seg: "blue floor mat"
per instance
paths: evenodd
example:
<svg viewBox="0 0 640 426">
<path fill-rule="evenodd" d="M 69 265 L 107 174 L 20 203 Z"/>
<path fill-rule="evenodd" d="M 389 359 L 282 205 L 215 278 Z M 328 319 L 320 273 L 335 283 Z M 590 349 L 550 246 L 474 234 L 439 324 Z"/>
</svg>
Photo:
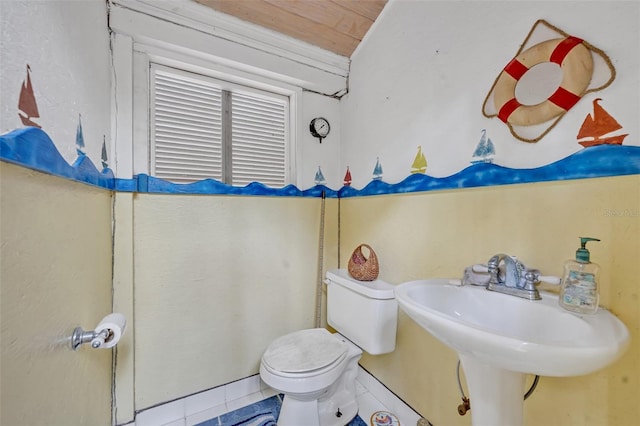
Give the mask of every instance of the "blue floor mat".
<svg viewBox="0 0 640 426">
<path fill-rule="evenodd" d="M 210 419 L 195 426 L 217 426 L 221 425 L 226 426 L 275 426 L 277 421 L 281 405 L 280 398 L 276 395 L 245 407 L 232 411 L 223 415 L 218 418 Z"/>
<path fill-rule="evenodd" d="M 277 395 L 225 414 L 198 424 L 195 426 L 276 426 L 281 405 L 280 399 Z M 368 426 L 358 415 L 345 426 Z"/>
<path fill-rule="evenodd" d="M 347 426 L 368 426 L 359 416 L 358 414 Z"/>
</svg>

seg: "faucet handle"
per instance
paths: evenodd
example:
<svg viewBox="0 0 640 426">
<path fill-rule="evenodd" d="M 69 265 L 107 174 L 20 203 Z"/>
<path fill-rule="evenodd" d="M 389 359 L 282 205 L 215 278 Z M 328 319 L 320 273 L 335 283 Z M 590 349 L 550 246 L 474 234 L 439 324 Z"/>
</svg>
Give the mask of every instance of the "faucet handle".
<svg viewBox="0 0 640 426">
<path fill-rule="evenodd" d="M 524 275 L 525 281 L 524 288 L 528 290 L 532 290 L 537 283 L 543 282 L 554 285 L 558 285 L 562 282 L 560 278 L 555 276 L 544 276 L 540 275 L 540 271 L 536 269 L 527 269 Z"/>
<path fill-rule="evenodd" d="M 540 282 L 540 271 L 536 269 L 527 269 L 524 274 L 525 282 L 523 288 L 525 290 L 533 291 L 537 288 L 534 286 Z"/>
</svg>

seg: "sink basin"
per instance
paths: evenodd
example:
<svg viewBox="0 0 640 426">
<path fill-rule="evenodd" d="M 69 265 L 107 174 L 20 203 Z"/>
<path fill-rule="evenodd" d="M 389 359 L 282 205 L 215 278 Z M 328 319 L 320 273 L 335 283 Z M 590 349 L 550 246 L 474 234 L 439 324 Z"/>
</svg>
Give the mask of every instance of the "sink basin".
<svg viewBox="0 0 640 426">
<path fill-rule="evenodd" d="M 431 279 L 408 282 L 397 286 L 395 292 L 400 307 L 417 323 L 445 344 L 460 353 L 470 355 L 488 363 L 511 371 L 550 376 L 573 376 L 591 373 L 612 363 L 623 353 L 629 342 L 629 334 L 626 326 L 607 310 L 599 309 L 596 314 L 579 316 L 563 310 L 558 304 L 558 297 L 550 293 L 541 292 L 542 300 L 532 301 L 487 290 L 483 287 L 451 285 L 447 279 Z"/>
<path fill-rule="evenodd" d="M 471 404 L 473 425 L 521 425 L 523 417 L 523 398 L 526 374 L 531 374 L 562 377 L 588 374 L 603 368 L 612 363 L 623 354 L 629 343 L 629 333 L 625 325 L 607 310 L 601 309 L 592 315 L 576 315 L 562 309 L 558 304 L 558 295 L 540 291 L 542 300 L 532 301 L 470 285 L 463 286 L 452 284 L 456 280 L 442 279 L 427 279 L 403 283 L 395 287 L 395 295 L 401 309 L 419 325 L 443 343 L 456 351 L 464 368 Z"/>
</svg>

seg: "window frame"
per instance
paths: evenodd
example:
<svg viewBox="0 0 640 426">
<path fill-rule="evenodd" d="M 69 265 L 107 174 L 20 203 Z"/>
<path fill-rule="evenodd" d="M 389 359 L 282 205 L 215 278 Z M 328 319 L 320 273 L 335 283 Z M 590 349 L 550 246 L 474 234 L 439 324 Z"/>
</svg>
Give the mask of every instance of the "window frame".
<svg viewBox="0 0 640 426">
<path fill-rule="evenodd" d="M 158 172 L 156 151 L 157 143 L 155 139 L 156 133 L 155 125 L 156 87 L 155 80 L 159 74 L 169 78 L 174 76 L 188 85 L 190 81 L 198 85 L 207 86 L 220 95 L 219 123 L 221 128 L 219 135 L 220 148 L 215 153 L 220 155 L 220 166 L 219 175 L 207 176 L 228 184 L 245 185 L 253 181 L 260 182 L 268 186 L 275 187 L 285 186 L 291 182 L 288 166 L 288 153 L 291 139 L 289 122 L 291 118 L 290 109 L 290 96 L 283 95 L 228 81 L 152 62 L 150 64 L 149 108 L 150 112 L 149 122 L 150 130 L 149 167 L 151 176 L 158 176 Z M 235 148 L 241 149 L 243 142 L 234 143 L 233 129 L 237 126 L 241 126 L 241 121 L 234 121 L 232 110 L 234 96 L 238 96 L 237 101 L 247 97 L 263 99 L 268 103 L 272 102 L 282 106 L 284 131 L 282 145 L 278 144 L 283 150 L 283 165 L 282 175 L 278 174 L 278 179 L 282 178 L 282 182 L 276 183 L 260 180 L 258 175 L 255 179 L 251 177 L 243 179 L 243 173 L 234 174 L 236 161 L 241 159 L 234 156 Z M 199 180 L 194 178 L 193 180 L 187 179 L 186 182 L 191 182 Z M 279 163 L 272 163 L 276 168 Z M 171 178 L 163 177 L 170 182 Z"/>
<path fill-rule="evenodd" d="M 297 185 L 299 178 L 296 143 L 300 138 L 300 127 L 296 124 L 301 114 L 301 98 L 303 91 L 301 87 L 275 80 L 264 73 L 254 73 L 255 69 L 246 70 L 241 67 L 236 68 L 204 58 L 153 46 L 134 43 L 131 67 L 133 72 L 132 85 L 132 162 L 131 166 L 133 174 L 143 174 L 152 175 L 151 158 L 152 133 L 151 124 L 151 65 L 199 75 L 224 83 L 230 88 L 239 88 L 244 91 L 260 94 L 266 92 L 289 99 L 287 131 L 288 136 L 285 145 L 285 185 Z"/>
</svg>

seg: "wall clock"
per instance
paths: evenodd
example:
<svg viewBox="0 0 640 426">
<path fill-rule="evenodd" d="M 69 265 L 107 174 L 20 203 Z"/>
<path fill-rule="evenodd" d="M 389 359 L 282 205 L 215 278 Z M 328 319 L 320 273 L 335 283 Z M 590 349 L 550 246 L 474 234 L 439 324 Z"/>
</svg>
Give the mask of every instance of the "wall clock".
<svg viewBox="0 0 640 426">
<path fill-rule="evenodd" d="M 320 143 L 322 143 L 322 139 L 328 135 L 330 131 L 330 125 L 327 119 L 320 117 L 312 119 L 309 126 L 310 133 L 315 137 L 319 138 Z"/>
</svg>

